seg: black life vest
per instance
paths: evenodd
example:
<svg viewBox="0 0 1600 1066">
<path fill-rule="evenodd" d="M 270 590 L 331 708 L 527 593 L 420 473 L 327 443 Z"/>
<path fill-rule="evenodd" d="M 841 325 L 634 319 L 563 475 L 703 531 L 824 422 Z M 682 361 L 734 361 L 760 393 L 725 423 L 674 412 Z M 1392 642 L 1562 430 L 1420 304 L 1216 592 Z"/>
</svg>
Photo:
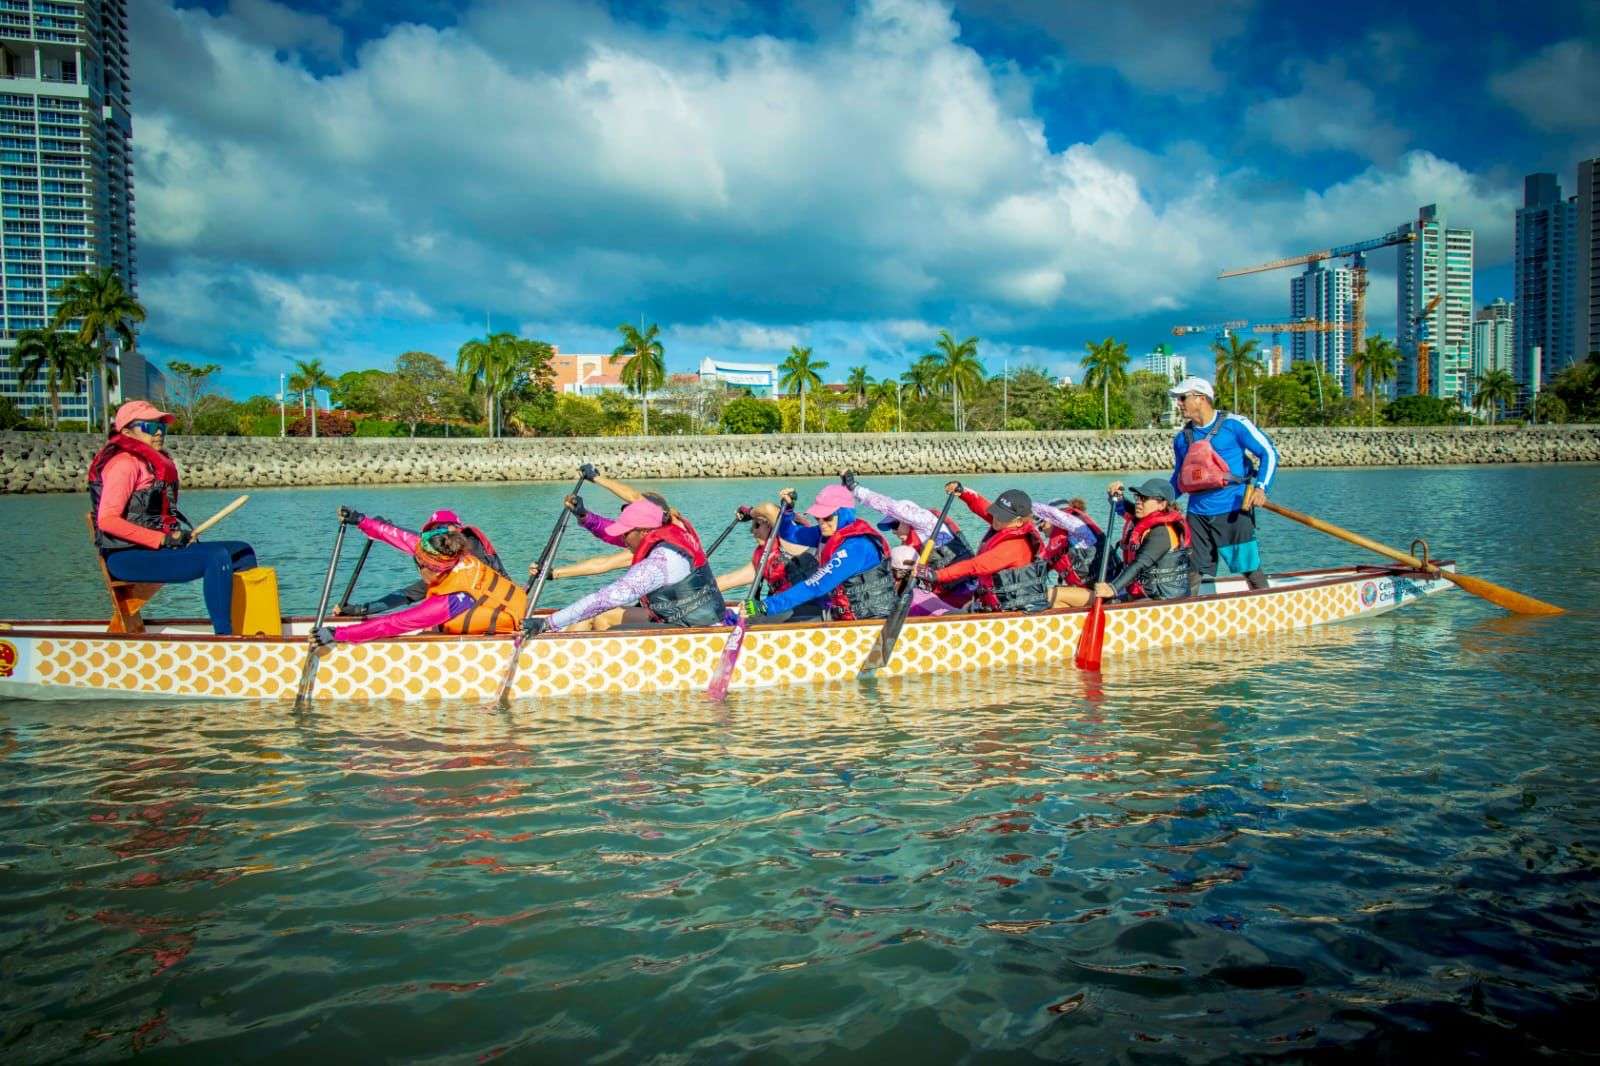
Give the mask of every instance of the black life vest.
<svg viewBox="0 0 1600 1066">
<path fill-rule="evenodd" d="M 1179 511 L 1169 509 L 1156 512 L 1127 526 L 1122 539 L 1122 560 L 1125 567 L 1133 562 L 1144 539 L 1153 530 L 1160 526 L 1171 539 L 1171 548 L 1140 579 L 1127 587 L 1128 594 L 1133 598 L 1166 599 L 1180 598 L 1189 595 L 1189 576 L 1191 565 L 1191 535 L 1186 519 Z"/>
<path fill-rule="evenodd" d="M 656 621 L 688 627 L 721 625 L 727 606 L 716 584 L 716 578 L 701 547 L 699 537 L 691 528 L 670 523 L 649 532 L 634 553 L 634 564 L 640 562 L 659 546 L 682 555 L 691 565 L 691 573 L 684 579 L 648 594 L 640 601 Z"/>
<path fill-rule="evenodd" d="M 858 537 L 868 538 L 877 546 L 881 557 L 878 564 L 847 579 L 829 594 L 826 613 L 831 620 L 859 620 L 887 618 L 894 609 L 898 595 L 891 569 L 888 543 L 872 525 L 859 518 L 838 530 L 822 545 L 818 555 L 819 562 L 824 568 L 833 555 L 846 540 Z"/>
<path fill-rule="evenodd" d="M 1031 560 L 1028 564 L 977 577 L 978 590 L 977 601 L 983 609 L 991 611 L 1037 611 L 1048 607 L 1048 580 L 1050 565 L 1043 557 L 1046 542 L 1031 522 L 992 531 L 984 538 L 980 551 L 996 548 L 1009 541 L 1020 539 L 1027 542 Z"/>
</svg>

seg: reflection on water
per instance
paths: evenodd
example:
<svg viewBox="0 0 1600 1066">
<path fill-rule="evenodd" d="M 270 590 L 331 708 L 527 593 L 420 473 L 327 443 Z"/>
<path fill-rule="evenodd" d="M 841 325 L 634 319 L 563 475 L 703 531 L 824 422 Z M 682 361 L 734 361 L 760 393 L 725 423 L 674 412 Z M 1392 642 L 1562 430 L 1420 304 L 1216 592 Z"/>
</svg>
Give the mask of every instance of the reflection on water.
<svg viewBox="0 0 1600 1066">
<path fill-rule="evenodd" d="M 1390 693 L 1418 678 L 1373 679 L 1371 663 L 1403 631 L 1381 622 L 1121 660 L 1091 687 L 1072 669 L 987 672 L 734 696 L 720 709 L 695 696 L 551 701 L 488 714 L 477 708 L 352 705 L 293 717 L 277 706 L 8 706 L 0 739 L 0 830 L 5 866 L 6 1047 L 26 1061 L 153 1050 L 194 1061 L 272 1053 L 578 1059 L 602 1054 L 956 1059 L 979 1048 L 1077 1060 L 1132 1056 L 1142 1046 L 1182 1060 L 1302 1053 L 1330 1045 L 1501 1051 L 1587 1047 L 1573 1012 L 1593 997 L 1594 809 L 1592 736 L 1554 744 L 1549 720 L 1509 704 L 1468 716 L 1448 713 L 1462 693 L 1441 693 L 1401 716 Z"/>
<path fill-rule="evenodd" d="M 1592 1054 L 1600 882 L 1600 798 L 1593 676 L 1600 541 L 1582 538 L 1555 567 L 1542 565 L 1536 530 L 1600 523 L 1600 470 L 1288 471 L 1280 500 L 1399 544 L 1420 531 L 1480 575 L 1579 609 L 1559 619 L 1511 620 L 1457 592 L 1367 623 L 1121 658 L 1090 679 L 1064 665 L 734 695 L 719 708 L 694 695 L 528 702 L 501 714 L 461 705 L 320 705 L 304 716 L 257 704 L 0 704 L 0 1046 L 8 1063 L 153 1054 L 204 1063 L 252 1058 L 561 1061 L 593 1059 L 946 1061 L 964 1059 L 1232 1061 L 1270 1057 L 1522 1061 Z M 439 505 L 438 489 L 359 489 L 262 494 L 239 516 L 283 577 L 286 603 L 302 609 L 318 589 L 325 538 L 303 534 L 345 497 L 400 515 Z M 37 589 L 0 570 L 6 613 L 83 613 L 103 596 L 81 567 L 81 502 L 1 499 L 0 519 L 45 533 L 40 565 L 57 578 Z M 529 558 L 548 528 L 528 499 L 561 487 L 472 486 L 444 500 L 484 519 L 510 558 Z M 1348 562 L 1351 554 L 1320 537 L 1276 524 L 1265 543 L 1276 567 Z M 669 486 L 704 527 L 768 485 Z M 1092 492 L 1100 478 L 974 478 L 981 487 Z M 374 554 L 373 588 L 401 582 L 403 568 Z"/>
</svg>

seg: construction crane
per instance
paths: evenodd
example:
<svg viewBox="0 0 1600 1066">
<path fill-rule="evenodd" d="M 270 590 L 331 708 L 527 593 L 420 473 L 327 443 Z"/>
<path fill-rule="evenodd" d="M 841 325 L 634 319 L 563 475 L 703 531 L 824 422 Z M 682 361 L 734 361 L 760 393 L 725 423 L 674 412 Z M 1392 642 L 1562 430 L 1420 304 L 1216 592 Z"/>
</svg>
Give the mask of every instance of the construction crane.
<svg viewBox="0 0 1600 1066">
<path fill-rule="evenodd" d="M 1282 333 L 1338 332 L 1348 328 L 1340 323 L 1321 321 L 1309 318 L 1289 323 L 1274 323 L 1256 324 L 1251 327 L 1255 333 L 1270 333 L 1272 338 L 1271 373 L 1274 377 L 1283 372 L 1281 337 Z"/>
<path fill-rule="evenodd" d="M 1172 335 L 1180 337 L 1193 334 L 1210 333 L 1215 333 L 1219 338 L 1224 340 L 1230 336 L 1234 330 L 1246 328 L 1248 324 L 1247 320 L 1241 319 L 1235 319 L 1223 322 L 1197 325 L 1180 325 L 1172 327 Z"/>
<path fill-rule="evenodd" d="M 1417 395 L 1430 395 L 1430 369 L 1429 365 L 1430 349 L 1430 335 L 1429 318 L 1441 301 L 1443 294 L 1436 294 L 1429 301 L 1422 311 L 1411 320 L 1411 325 L 1417 332 L 1418 345 L 1417 354 Z"/>
<path fill-rule="evenodd" d="M 1349 328 L 1352 334 L 1352 351 L 1359 354 L 1365 351 L 1365 303 L 1368 280 L 1365 259 L 1366 252 L 1390 246 L 1416 242 L 1420 223 L 1414 227 L 1409 225 L 1396 228 L 1381 237 L 1273 261 L 1249 267 L 1223 271 L 1217 276 L 1221 279 L 1304 265 L 1332 258 L 1350 257 L 1353 276 L 1352 320 Z"/>
</svg>

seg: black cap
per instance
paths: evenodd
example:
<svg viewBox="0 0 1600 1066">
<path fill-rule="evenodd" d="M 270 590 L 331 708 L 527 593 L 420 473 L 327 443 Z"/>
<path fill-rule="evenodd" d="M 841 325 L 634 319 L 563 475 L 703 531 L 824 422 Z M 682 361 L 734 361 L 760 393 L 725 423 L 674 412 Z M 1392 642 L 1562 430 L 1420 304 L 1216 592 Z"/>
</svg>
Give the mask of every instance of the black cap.
<svg viewBox="0 0 1600 1066">
<path fill-rule="evenodd" d="M 1152 478 L 1135 487 L 1131 486 L 1125 489 L 1125 494 L 1131 494 L 1139 497 L 1160 499 L 1170 503 L 1175 502 L 1176 496 L 1169 480 L 1160 478 Z"/>
<path fill-rule="evenodd" d="M 1018 518 L 1032 518 L 1032 501 L 1028 494 L 1018 489 L 1010 489 L 1001 493 L 990 506 L 991 517 L 1002 522 L 1008 522 Z"/>
</svg>

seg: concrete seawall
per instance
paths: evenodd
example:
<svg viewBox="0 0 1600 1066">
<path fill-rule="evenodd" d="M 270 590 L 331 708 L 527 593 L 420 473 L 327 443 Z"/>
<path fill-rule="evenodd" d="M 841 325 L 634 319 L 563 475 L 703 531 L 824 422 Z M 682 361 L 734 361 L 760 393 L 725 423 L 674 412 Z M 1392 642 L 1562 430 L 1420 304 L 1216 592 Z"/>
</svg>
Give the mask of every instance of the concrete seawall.
<svg viewBox="0 0 1600 1066">
<path fill-rule="evenodd" d="M 565 480 L 586 460 L 620 478 L 678 478 L 819 475 L 850 468 L 863 473 L 963 474 L 980 472 L 1119 471 L 1167 468 L 1171 462 L 1170 434 L 1163 431 L 989 433 L 965 434 L 882 434 L 470 440 L 361 438 L 318 439 L 174 437 L 168 444 L 188 488 Z M 1545 462 L 1600 462 L 1600 425 L 1504 428 L 1271 429 L 1285 466 L 1365 466 Z M 0 493 L 81 491 L 87 465 L 102 439 L 88 434 L 0 433 Z"/>
</svg>

